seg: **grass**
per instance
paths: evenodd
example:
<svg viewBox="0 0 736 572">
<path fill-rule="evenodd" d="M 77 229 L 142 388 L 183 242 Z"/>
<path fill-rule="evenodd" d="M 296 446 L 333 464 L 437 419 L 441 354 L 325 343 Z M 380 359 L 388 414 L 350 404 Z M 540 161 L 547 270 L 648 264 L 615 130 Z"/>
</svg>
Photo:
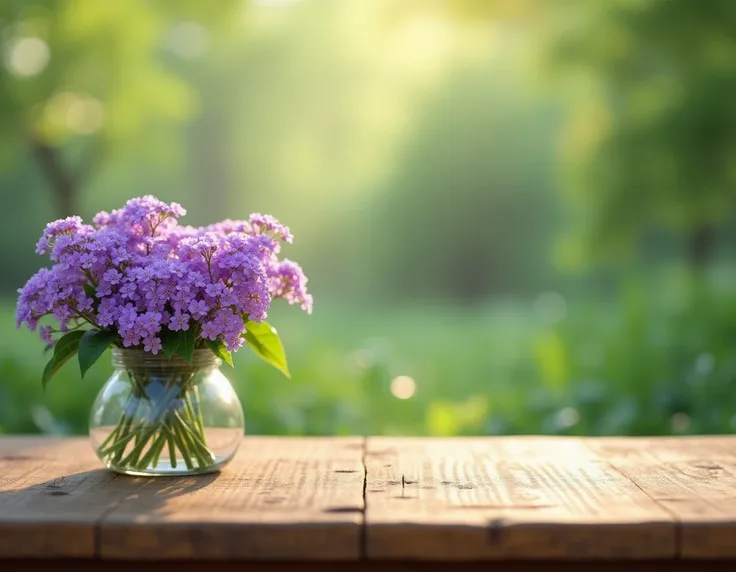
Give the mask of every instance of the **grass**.
<svg viewBox="0 0 736 572">
<path fill-rule="evenodd" d="M 244 404 L 247 434 L 401 434 L 434 435 L 529 433 L 568 434 L 633 434 L 718 433 L 731 431 L 736 421 L 736 352 L 736 296 L 710 287 L 687 292 L 671 287 L 669 297 L 654 289 L 631 287 L 616 303 L 570 304 L 552 295 L 533 304 L 498 303 L 472 309 L 423 304 L 412 307 L 371 309 L 340 305 L 318 306 L 311 317 L 285 305 L 274 309 L 270 318 L 285 342 L 292 372 L 291 381 L 255 357 L 246 347 L 235 355 L 235 368 L 222 367 Z M 39 382 L 46 356 L 34 334 L 14 329 L 12 299 L 0 308 L 0 430 L 7 433 L 45 432 L 67 434 L 86 434 L 88 409 L 112 368 L 104 356 L 81 381 L 75 362 L 67 363 L 44 394 Z M 415 382 L 413 395 L 403 400 L 392 394 L 392 381 L 403 375 Z M 393 386 L 395 393 L 411 393 L 412 381 L 403 378 Z"/>
</svg>

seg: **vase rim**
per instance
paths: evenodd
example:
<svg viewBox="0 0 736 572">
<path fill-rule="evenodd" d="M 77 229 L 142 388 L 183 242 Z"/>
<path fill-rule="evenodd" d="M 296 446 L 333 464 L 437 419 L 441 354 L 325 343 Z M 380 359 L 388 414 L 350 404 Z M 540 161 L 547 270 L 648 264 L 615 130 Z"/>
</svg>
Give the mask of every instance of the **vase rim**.
<svg viewBox="0 0 736 572">
<path fill-rule="evenodd" d="M 125 348 L 113 347 L 111 353 L 112 363 L 115 368 L 191 368 L 198 369 L 210 367 L 218 367 L 222 366 L 222 360 L 218 357 L 208 348 L 199 348 L 194 350 L 191 363 L 176 355 L 168 357 L 162 351 L 155 355 L 140 348 Z"/>
</svg>

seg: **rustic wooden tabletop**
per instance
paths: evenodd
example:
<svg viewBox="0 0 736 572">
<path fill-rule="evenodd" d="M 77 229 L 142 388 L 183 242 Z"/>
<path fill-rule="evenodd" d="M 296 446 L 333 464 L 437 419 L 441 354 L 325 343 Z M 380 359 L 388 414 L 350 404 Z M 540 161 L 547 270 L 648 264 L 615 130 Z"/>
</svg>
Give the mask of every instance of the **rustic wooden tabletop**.
<svg viewBox="0 0 736 572">
<path fill-rule="evenodd" d="M 539 570 L 736 569 L 736 437 L 642 438 L 587 438 L 523 437 L 430 439 L 424 438 L 308 438 L 246 437 L 234 461 L 219 474 L 176 478 L 143 478 L 120 476 L 101 468 L 86 438 L 0 437 L 0 571 L 17 567 L 26 570 L 192 570 L 215 566 L 221 569 L 277 570 L 460 569 L 468 569 Z"/>
</svg>

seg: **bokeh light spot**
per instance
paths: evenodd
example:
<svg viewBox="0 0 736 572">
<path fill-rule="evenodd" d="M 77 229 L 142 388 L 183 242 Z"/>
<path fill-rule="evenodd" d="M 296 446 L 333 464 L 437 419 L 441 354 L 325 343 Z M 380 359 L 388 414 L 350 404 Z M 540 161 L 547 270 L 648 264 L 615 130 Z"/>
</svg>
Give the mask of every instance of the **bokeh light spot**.
<svg viewBox="0 0 736 572">
<path fill-rule="evenodd" d="M 78 97 L 67 110 L 67 124 L 71 129 L 80 133 L 90 134 L 99 131 L 103 124 L 104 114 L 102 103 L 98 100 L 90 96 Z"/>
<path fill-rule="evenodd" d="M 100 130 L 104 121 L 104 109 L 101 102 L 88 94 L 79 94 L 67 91 L 56 94 L 49 103 L 48 113 L 52 122 L 79 134 L 91 134 Z"/>
<path fill-rule="evenodd" d="M 710 374 L 714 368 L 715 362 L 713 355 L 707 352 L 705 352 L 700 354 L 697 358 L 695 362 L 695 370 L 698 375 L 706 376 Z"/>
<path fill-rule="evenodd" d="M 414 379 L 408 376 L 402 375 L 393 379 L 391 383 L 391 392 L 397 399 L 409 399 L 415 394 L 416 388 L 416 383 Z"/>
<path fill-rule="evenodd" d="M 179 57 L 186 60 L 194 60 L 203 56 L 207 50 L 208 44 L 208 37 L 207 32 L 203 26 L 196 22 L 183 22 L 173 26 L 169 32 L 167 45 L 172 52 Z"/>
<path fill-rule="evenodd" d="M 679 412 L 672 415 L 671 420 L 671 427 L 674 432 L 678 433 L 682 433 L 688 431 L 690 427 L 691 423 L 691 419 L 689 415 L 683 412 Z"/>
<path fill-rule="evenodd" d="M 11 40 L 6 47 L 6 66 L 11 73 L 18 76 L 29 77 L 37 75 L 43 71 L 49 62 L 50 56 L 50 51 L 47 43 L 37 37 L 19 37 Z"/>
<path fill-rule="evenodd" d="M 577 424 L 579 420 L 579 414 L 576 408 L 570 407 L 565 407 L 557 412 L 555 416 L 555 423 L 558 427 L 562 429 L 566 429 L 571 427 Z"/>
<path fill-rule="evenodd" d="M 356 365 L 361 369 L 367 369 L 373 366 L 375 362 L 375 358 L 372 352 L 368 349 L 360 349 L 355 352 L 353 356 Z"/>
<path fill-rule="evenodd" d="M 564 297 L 560 293 L 550 291 L 540 293 L 533 302 L 533 312 L 540 321 L 546 324 L 552 325 L 560 323 L 564 320 L 567 314 L 567 303 Z"/>
</svg>

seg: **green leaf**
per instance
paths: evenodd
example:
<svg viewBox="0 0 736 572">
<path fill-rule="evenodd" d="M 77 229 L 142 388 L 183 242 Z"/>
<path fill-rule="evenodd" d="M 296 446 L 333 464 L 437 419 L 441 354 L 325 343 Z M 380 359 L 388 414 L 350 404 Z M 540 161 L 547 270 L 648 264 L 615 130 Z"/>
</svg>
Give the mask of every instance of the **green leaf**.
<svg viewBox="0 0 736 572">
<path fill-rule="evenodd" d="M 90 297 L 94 299 L 96 299 L 97 295 L 96 289 L 91 285 L 87 283 L 85 283 L 84 285 L 83 283 L 83 288 L 86 294 Z"/>
<path fill-rule="evenodd" d="M 182 332 L 176 331 L 176 332 L 166 329 L 161 332 L 160 337 L 162 341 L 162 350 L 166 356 L 170 358 L 177 354 L 180 342 L 180 333 Z"/>
<path fill-rule="evenodd" d="M 55 373 L 73 356 L 77 353 L 80 341 L 86 331 L 79 330 L 75 330 L 68 333 L 58 340 L 54 348 L 54 354 L 45 367 L 42 377 L 42 383 L 44 390 L 48 383 Z"/>
<path fill-rule="evenodd" d="M 176 354 L 178 355 L 187 362 L 191 363 L 194 351 L 196 340 L 196 335 L 193 327 L 186 331 L 179 331 L 179 342 Z"/>
<path fill-rule="evenodd" d="M 79 342 L 78 352 L 78 356 L 81 374 L 83 378 L 88 369 L 98 360 L 108 347 L 114 343 L 118 336 L 117 332 L 110 330 L 103 330 L 94 329 L 86 331 Z"/>
<path fill-rule="evenodd" d="M 284 348 L 275 328 L 265 322 L 260 323 L 249 321 L 246 324 L 246 332 L 244 336 L 246 341 L 257 356 L 278 369 L 289 378 L 291 377 L 288 367 Z"/>
<path fill-rule="evenodd" d="M 101 300 L 97 296 L 97 292 L 95 287 L 87 283 L 83 284 L 83 288 L 86 294 L 91 297 L 93 301 L 92 305 L 95 312 L 98 310 Z"/>
<path fill-rule="evenodd" d="M 213 341 L 214 340 L 205 339 L 205 342 L 208 347 L 210 347 L 215 355 L 223 360 L 227 363 L 232 367 L 234 367 L 231 353 L 227 349 L 225 343 L 221 340 L 217 339 Z"/>
</svg>

